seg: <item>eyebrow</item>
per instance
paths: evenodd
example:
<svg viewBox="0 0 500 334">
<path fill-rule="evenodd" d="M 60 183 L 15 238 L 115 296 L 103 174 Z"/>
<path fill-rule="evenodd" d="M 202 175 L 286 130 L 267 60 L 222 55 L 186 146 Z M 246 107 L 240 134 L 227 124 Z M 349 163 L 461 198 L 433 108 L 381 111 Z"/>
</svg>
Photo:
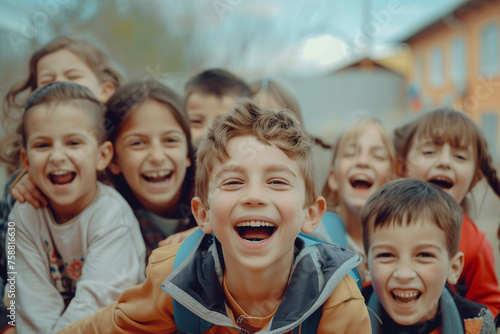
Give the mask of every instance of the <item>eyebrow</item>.
<svg viewBox="0 0 500 334">
<path fill-rule="evenodd" d="M 416 250 L 426 248 L 433 248 L 439 250 L 441 249 L 441 246 L 435 244 L 427 243 L 423 243 L 421 244 L 417 244 L 415 248 Z M 390 249 L 388 248 L 393 249 L 394 247 L 392 243 L 380 243 L 370 247 L 370 250 L 373 251 L 377 249 L 377 248 Z"/>
<path fill-rule="evenodd" d="M 67 140 L 75 137 L 82 138 L 86 138 L 90 137 L 85 133 L 88 130 L 76 130 L 78 131 L 67 133 L 62 136 L 62 140 Z M 28 137 L 27 144 L 29 144 L 33 142 L 33 141 L 44 140 L 49 140 L 51 141 L 55 139 L 51 136 L 42 134 L 44 135 L 29 135 Z"/>
<path fill-rule="evenodd" d="M 370 251 L 373 251 L 379 248 L 385 248 L 383 249 L 390 248 L 394 248 L 394 246 L 390 243 L 384 243 L 382 244 L 377 244 L 373 246 L 370 247 Z"/>
<path fill-rule="evenodd" d="M 359 145 L 357 140 L 349 140 L 351 141 L 347 141 L 344 146 L 346 148 L 350 148 L 354 147 L 356 148 L 362 145 Z M 382 149 L 386 150 L 387 148 L 385 144 L 384 143 L 380 144 L 379 145 L 378 143 L 370 147 L 370 149 Z"/>
<path fill-rule="evenodd" d="M 274 164 L 266 168 L 265 172 L 284 172 L 291 175 L 292 177 L 297 178 L 297 175 L 289 168 L 285 165 L 279 164 Z"/>
<path fill-rule="evenodd" d="M 422 140 L 416 143 L 418 145 L 416 146 L 421 146 L 430 145 L 434 146 L 436 145 L 433 140 L 425 139 L 426 140 Z"/>
<path fill-rule="evenodd" d="M 422 243 L 424 244 L 418 244 L 416 248 L 418 249 L 425 248 L 434 248 L 440 250 L 442 246 L 443 245 L 439 245 L 427 243 Z"/>
<path fill-rule="evenodd" d="M 139 132 L 135 131 L 133 132 L 127 133 L 121 138 L 127 138 L 131 136 L 149 136 L 149 132 Z M 170 130 L 163 132 L 161 132 L 161 135 L 165 135 L 166 134 L 170 135 L 171 134 L 179 134 L 184 135 L 184 133 L 182 130 L 176 129 L 172 129 L 174 130 Z"/>
<path fill-rule="evenodd" d="M 215 175 L 215 179 L 216 179 L 220 178 L 223 174 L 231 172 L 242 173 L 244 172 L 244 168 L 242 166 L 234 165 L 236 164 L 232 164 L 222 167 L 221 170 Z"/>
<path fill-rule="evenodd" d="M 65 69 L 63 73 L 67 74 L 67 73 L 75 71 L 82 72 L 82 69 L 79 67 L 71 67 L 67 69 Z"/>
<path fill-rule="evenodd" d="M 26 146 L 28 146 L 34 142 L 39 141 L 43 141 L 52 140 L 52 137 L 45 135 L 34 135 L 28 134 L 27 139 Z"/>
<path fill-rule="evenodd" d="M 195 110 L 197 111 L 192 111 L 189 113 L 188 114 L 188 118 L 192 118 L 196 117 L 201 118 L 206 118 L 206 113 L 202 112 Z"/>
<path fill-rule="evenodd" d="M 288 174 L 294 178 L 297 178 L 297 175 L 289 168 L 285 165 L 279 164 L 275 164 L 268 166 L 264 169 L 266 173 L 273 172 L 284 172 Z M 223 174 L 231 172 L 240 173 L 245 173 L 245 169 L 242 166 L 234 164 L 230 164 L 226 166 L 225 166 L 215 175 L 215 179 L 220 178 Z"/>
</svg>

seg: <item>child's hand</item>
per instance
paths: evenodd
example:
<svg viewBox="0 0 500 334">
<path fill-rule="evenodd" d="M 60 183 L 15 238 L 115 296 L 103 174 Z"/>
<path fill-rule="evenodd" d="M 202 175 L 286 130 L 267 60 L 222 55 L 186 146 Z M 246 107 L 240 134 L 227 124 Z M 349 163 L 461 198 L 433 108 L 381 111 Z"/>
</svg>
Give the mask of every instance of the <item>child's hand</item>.
<svg viewBox="0 0 500 334">
<path fill-rule="evenodd" d="M 36 208 L 38 208 L 41 206 L 47 206 L 48 203 L 46 197 L 42 194 L 38 188 L 34 183 L 29 174 L 27 173 L 21 177 L 17 183 L 10 189 L 10 193 L 15 199 L 21 203 L 27 202 Z"/>
<path fill-rule="evenodd" d="M 182 242 L 190 236 L 197 228 L 198 227 L 195 227 L 188 230 L 182 232 L 176 233 L 159 242 L 157 247 L 160 247 L 171 244 L 180 243 Z"/>
</svg>

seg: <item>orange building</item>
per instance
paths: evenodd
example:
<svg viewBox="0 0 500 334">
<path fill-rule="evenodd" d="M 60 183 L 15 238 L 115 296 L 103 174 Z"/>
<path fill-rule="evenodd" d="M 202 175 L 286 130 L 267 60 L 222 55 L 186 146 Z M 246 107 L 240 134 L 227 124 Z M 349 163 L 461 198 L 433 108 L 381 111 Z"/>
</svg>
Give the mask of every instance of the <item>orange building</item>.
<svg viewBox="0 0 500 334">
<path fill-rule="evenodd" d="M 500 113 L 500 0 L 471 0 L 462 3 L 439 18 L 425 25 L 403 41 L 411 47 L 412 67 L 408 80 L 409 109 L 414 113 L 444 106 L 462 110 L 470 115 L 482 129 L 489 145 L 490 152 L 496 162 L 500 159 L 499 117 Z"/>
</svg>

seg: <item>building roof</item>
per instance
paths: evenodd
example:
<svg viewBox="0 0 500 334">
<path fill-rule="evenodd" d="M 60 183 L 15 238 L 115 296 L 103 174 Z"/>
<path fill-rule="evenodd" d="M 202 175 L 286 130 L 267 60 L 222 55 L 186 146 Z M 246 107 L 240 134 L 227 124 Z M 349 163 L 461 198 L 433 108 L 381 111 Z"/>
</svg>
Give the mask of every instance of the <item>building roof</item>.
<svg viewBox="0 0 500 334">
<path fill-rule="evenodd" d="M 334 68 L 329 72 L 329 75 L 351 68 L 361 68 L 365 69 L 378 68 L 393 72 L 398 75 L 405 76 L 409 70 L 410 64 L 409 51 L 401 51 L 392 55 L 381 58 L 377 58 L 368 56 L 355 57 L 349 61 L 341 62 Z"/>
</svg>

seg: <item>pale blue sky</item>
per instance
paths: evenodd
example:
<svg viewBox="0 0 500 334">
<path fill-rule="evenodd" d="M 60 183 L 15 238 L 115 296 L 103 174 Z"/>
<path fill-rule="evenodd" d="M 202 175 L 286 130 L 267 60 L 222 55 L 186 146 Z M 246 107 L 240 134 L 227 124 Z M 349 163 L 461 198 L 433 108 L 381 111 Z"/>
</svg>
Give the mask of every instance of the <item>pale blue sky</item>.
<svg viewBox="0 0 500 334">
<path fill-rule="evenodd" d="M 176 35 L 189 35 L 186 47 L 189 63 L 199 68 L 222 66 L 243 74 L 250 73 L 261 76 L 290 72 L 315 74 L 327 71 L 343 62 L 348 62 L 365 53 L 375 56 L 399 46 L 397 42 L 426 22 L 430 22 L 466 0 L 254 0 L 149 0 L 146 7 L 153 8 L 151 12 L 163 16 L 167 32 L 159 32 L 152 40 L 152 45 L 161 39 L 161 33 Z M 0 25 L 14 30 L 22 28 L 24 19 L 44 10 L 40 4 L 62 2 L 61 8 L 70 9 L 81 0 L 50 1 L 30 0 L 0 0 Z M 98 0 L 86 0 L 79 14 L 83 20 L 96 14 L 102 4 Z M 113 0 L 117 8 L 116 15 L 130 7 L 137 0 Z M 52 38 L 50 34 L 38 34 L 39 43 L 43 43 Z M 62 15 L 54 15 L 52 19 L 63 19 Z"/>
<path fill-rule="evenodd" d="M 173 6 L 172 0 L 168 0 L 161 3 L 168 30 L 174 33 L 182 31 L 182 22 L 189 18 L 194 18 L 194 32 L 189 47 L 195 63 L 200 61 L 197 57 L 203 57 L 204 67 L 219 66 L 223 65 L 238 71 L 271 75 L 284 70 L 298 71 L 303 67 L 307 67 L 309 71 L 321 71 L 322 65 L 314 64 L 314 60 L 304 61 L 304 53 L 306 58 L 314 58 L 314 52 L 327 68 L 344 53 L 364 53 L 367 45 L 371 45 L 372 52 L 376 53 L 387 48 L 425 23 L 430 22 L 466 0 L 296 0 L 189 0 Z M 312 40 L 310 47 L 305 50 L 305 44 Z"/>
</svg>

